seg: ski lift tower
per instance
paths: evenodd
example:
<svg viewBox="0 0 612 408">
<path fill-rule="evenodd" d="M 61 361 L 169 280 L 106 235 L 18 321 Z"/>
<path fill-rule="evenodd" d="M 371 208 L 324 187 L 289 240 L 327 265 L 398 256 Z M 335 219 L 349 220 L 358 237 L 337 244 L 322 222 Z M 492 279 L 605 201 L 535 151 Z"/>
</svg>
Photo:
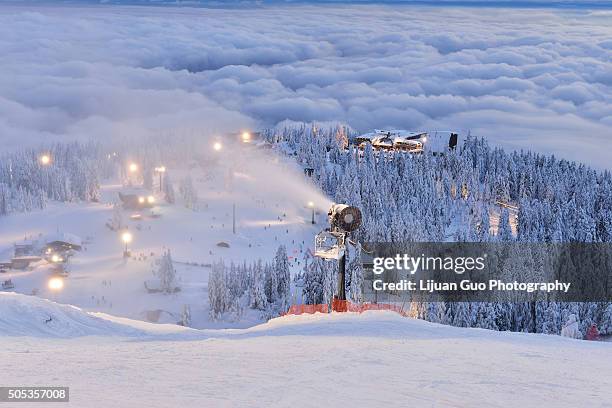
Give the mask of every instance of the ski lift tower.
<svg viewBox="0 0 612 408">
<path fill-rule="evenodd" d="M 356 207 L 343 204 L 333 204 L 328 213 L 328 218 L 330 227 L 316 235 L 315 240 L 315 256 L 325 259 L 334 259 L 338 261 L 338 277 L 337 300 L 346 300 L 345 284 L 346 268 L 346 240 L 350 233 L 358 229 L 361 224 L 362 218 L 361 211 Z"/>
</svg>

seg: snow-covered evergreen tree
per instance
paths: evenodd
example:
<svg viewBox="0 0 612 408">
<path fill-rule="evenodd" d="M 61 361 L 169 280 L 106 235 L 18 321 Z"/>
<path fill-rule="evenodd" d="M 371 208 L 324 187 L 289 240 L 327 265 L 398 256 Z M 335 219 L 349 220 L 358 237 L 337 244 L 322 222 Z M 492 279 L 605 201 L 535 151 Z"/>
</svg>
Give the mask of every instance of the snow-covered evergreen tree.
<svg viewBox="0 0 612 408">
<path fill-rule="evenodd" d="M 355 248 L 351 253 L 346 270 L 346 289 L 347 299 L 358 303 L 363 301 L 363 294 L 364 272 L 361 256 L 361 245 L 357 244 Z"/>
<path fill-rule="evenodd" d="M 155 273 L 158 277 L 160 281 L 160 287 L 163 292 L 168 293 L 173 293 L 176 288 L 176 272 L 171 255 L 170 250 L 167 250 L 158 261 L 157 268 Z"/>
<path fill-rule="evenodd" d="M 274 268 L 277 278 L 278 282 L 278 286 L 277 293 L 280 299 L 288 299 L 290 295 L 290 284 L 291 282 L 289 264 L 286 248 L 283 244 L 277 250 L 274 260 Z"/>
<path fill-rule="evenodd" d="M 123 209 L 122 211 L 121 205 L 117 202 L 116 201 L 113 205 L 112 212 L 112 217 L 110 223 L 110 227 L 113 231 L 117 231 L 121 230 L 124 226 Z"/>
<path fill-rule="evenodd" d="M 563 326 L 561 330 L 561 336 L 568 337 L 578 339 L 582 339 L 583 335 L 580 330 L 580 326 L 575 314 L 570 314 L 566 322 Z"/>
<path fill-rule="evenodd" d="M 190 305 L 186 304 L 183 306 L 183 310 L 182 310 L 180 323 L 182 326 L 189 327 L 191 326 L 192 319 L 191 316 L 191 310 Z"/>
<path fill-rule="evenodd" d="M 313 258 L 310 263 L 304 275 L 303 296 L 306 304 L 319 304 L 324 303 L 323 287 L 324 283 L 324 277 L 326 273 L 325 263 L 326 262 L 319 258 Z"/>
<path fill-rule="evenodd" d="M 513 236 L 510 224 L 509 211 L 504 207 L 503 207 L 500 214 L 499 221 L 498 231 L 497 236 L 499 241 L 508 242 L 513 240 Z"/>
<path fill-rule="evenodd" d="M 166 202 L 170 204 L 174 204 L 176 200 L 175 197 L 175 192 L 173 184 L 170 176 L 167 171 L 163 179 L 163 189 L 164 195 Z"/>
<path fill-rule="evenodd" d="M 191 209 L 196 209 L 198 202 L 198 194 L 194 186 L 192 178 L 189 175 L 182 179 L 180 185 L 179 190 L 181 194 L 183 201 L 185 207 Z"/>
<path fill-rule="evenodd" d="M 210 310 L 210 315 L 211 319 L 216 320 L 220 318 L 228 309 L 230 296 L 229 291 L 226 285 L 225 266 L 222 260 L 219 262 L 213 263 L 211 272 L 209 276 L 208 287 L 208 295 Z"/>
<path fill-rule="evenodd" d="M 279 300 L 278 287 L 279 289 L 279 282 L 277 274 L 277 270 L 273 267 L 275 266 L 265 263 L 264 265 L 265 285 L 265 292 L 269 303 L 274 303 Z"/>
<path fill-rule="evenodd" d="M 249 289 L 250 306 L 252 309 L 265 310 L 268 305 L 268 298 L 266 297 L 265 286 L 265 275 L 263 270 L 263 266 L 261 260 L 259 260 L 254 264 L 253 268 L 251 281 L 251 285 Z"/>
</svg>

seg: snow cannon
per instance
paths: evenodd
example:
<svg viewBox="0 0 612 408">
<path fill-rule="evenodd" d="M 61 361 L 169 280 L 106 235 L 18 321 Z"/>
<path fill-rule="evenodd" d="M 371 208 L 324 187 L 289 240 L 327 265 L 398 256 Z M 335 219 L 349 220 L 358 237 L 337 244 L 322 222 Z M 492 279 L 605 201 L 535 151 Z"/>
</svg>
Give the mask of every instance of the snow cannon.
<svg viewBox="0 0 612 408">
<path fill-rule="evenodd" d="M 362 215 L 360 209 L 354 206 L 350 206 L 345 204 L 334 204 L 331 207 L 328 213 L 328 217 L 331 231 L 347 233 L 355 231 L 360 227 L 362 220 Z"/>
<path fill-rule="evenodd" d="M 315 238 L 315 256 L 325 259 L 335 259 L 338 263 L 338 283 L 336 293 L 334 299 L 341 303 L 346 301 L 346 293 L 345 289 L 346 281 L 346 246 L 347 236 L 360 227 L 362 220 L 362 215 L 360 209 L 356 207 L 343 204 L 339 204 L 333 203 L 328 213 L 328 217 L 330 228 L 317 234 Z"/>
</svg>

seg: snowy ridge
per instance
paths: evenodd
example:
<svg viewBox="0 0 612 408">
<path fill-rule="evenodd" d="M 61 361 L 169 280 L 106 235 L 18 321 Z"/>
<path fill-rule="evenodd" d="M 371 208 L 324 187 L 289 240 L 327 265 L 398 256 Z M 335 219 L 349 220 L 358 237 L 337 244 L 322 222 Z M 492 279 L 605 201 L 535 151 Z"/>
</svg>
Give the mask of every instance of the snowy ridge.
<svg viewBox="0 0 612 408">
<path fill-rule="evenodd" d="M 0 292 L 0 336 L 14 337 L 19 336 L 57 338 L 75 338 L 85 336 L 109 336 L 135 338 L 146 340 L 166 340 L 175 341 L 216 339 L 246 339 L 250 338 L 298 336 L 303 337 L 319 336 L 328 337 L 346 337 L 425 340 L 439 340 L 456 338 L 471 339 L 485 339 L 496 342 L 522 343 L 538 342 L 551 345 L 562 341 L 563 345 L 588 343 L 594 347 L 598 347 L 595 343 L 578 341 L 557 336 L 503 332 L 470 328 L 459 328 L 403 317 L 395 313 L 386 311 L 370 311 L 359 314 L 349 313 L 290 315 L 273 319 L 266 323 L 245 329 L 211 329 L 197 330 L 170 324 L 156 324 L 98 313 L 91 313 L 74 306 L 59 304 L 45 299 L 9 292 Z M 607 343 L 599 343 L 604 348 Z"/>
<path fill-rule="evenodd" d="M 228 329 L 220 331 L 226 335 L 230 334 L 234 337 L 245 338 L 265 336 L 310 336 L 348 338 L 366 338 L 376 341 L 401 340 L 422 341 L 446 341 L 456 339 L 478 342 L 531 345 L 538 344 L 545 347 L 589 347 L 609 349 L 609 344 L 602 342 L 592 342 L 553 335 L 504 331 L 503 332 L 485 329 L 450 326 L 412 318 L 403 317 L 394 312 L 381 310 L 377 311 L 372 310 L 361 313 L 345 313 L 289 315 L 273 319 L 266 323 L 246 329 Z"/>
<path fill-rule="evenodd" d="M 89 313 L 75 306 L 59 304 L 45 299 L 9 292 L 0 293 L 0 335 L 7 336 L 55 337 L 64 338 L 95 335 L 135 336 L 145 334 L 141 330 L 132 326 L 118 323 L 104 318 L 99 314 Z"/>
<path fill-rule="evenodd" d="M 48 383 L 51 378 L 71 387 L 70 404 L 79 407 L 178 407 L 189 408 L 214 406 L 253 407 L 383 406 L 388 408 L 412 406 L 473 407 L 487 406 L 556 407 L 578 407 L 591 400 L 598 407 L 608 403 L 612 375 L 609 359 L 611 343 L 582 341 L 551 335 L 515 333 L 453 327 L 407 318 L 386 311 L 285 316 L 248 329 L 192 330 L 90 314 L 78 309 L 22 295 L 2 294 L 0 298 L 0 344 L 2 367 L 9 367 L 12 383 Z M 78 337 L 70 340 L 42 337 L 52 334 L 39 323 L 15 327 L 15 320 L 39 320 L 49 313 L 54 313 L 66 336 L 77 334 L 126 334 L 126 337 L 102 336 Z M 15 337 L 20 333 L 38 337 Z"/>
</svg>

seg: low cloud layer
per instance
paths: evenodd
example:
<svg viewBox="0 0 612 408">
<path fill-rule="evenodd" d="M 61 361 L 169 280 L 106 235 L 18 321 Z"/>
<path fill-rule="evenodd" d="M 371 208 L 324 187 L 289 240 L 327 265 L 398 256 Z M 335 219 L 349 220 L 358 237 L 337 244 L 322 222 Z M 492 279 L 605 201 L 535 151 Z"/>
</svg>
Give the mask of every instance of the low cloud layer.
<svg viewBox="0 0 612 408">
<path fill-rule="evenodd" d="M 612 14 L 608 11 L 572 11 L 395 7 L 379 6 L 329 6 L 269 7 L 231 10 L 215 9 L 120 7 L 1 7 L 0 16 L 0 135 L 5 147 L 61 138 L 111 138 L 175 128 L 201 129 L 205 133 L 216 133 L 243 127 L 270 125 L 286 119 L 298 121 L 344 121 L 360 131 L 384 126 L 411 129 L 465 129 L 511 148 L 531 148 L 590 163 L 598 167 L 609 167 L 609 153 L 612 149 Z"/>
</svg>

